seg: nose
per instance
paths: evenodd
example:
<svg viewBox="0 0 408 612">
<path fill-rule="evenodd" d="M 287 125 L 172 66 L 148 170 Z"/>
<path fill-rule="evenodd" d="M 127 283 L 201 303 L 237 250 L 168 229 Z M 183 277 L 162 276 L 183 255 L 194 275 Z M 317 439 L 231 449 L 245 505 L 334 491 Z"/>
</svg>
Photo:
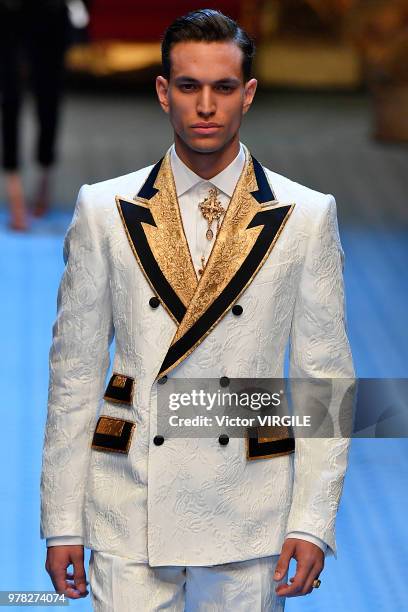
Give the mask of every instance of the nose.
<svg viewBox="0 0 408 612">
<path fill-rule="evenodd" d="M 198 115 L 207 118 L 215 114 L 216 108 L 215 102 L 210 86 L 204 86 L 201 91 L 197 99 L 197 111 Z"/>
</svg>

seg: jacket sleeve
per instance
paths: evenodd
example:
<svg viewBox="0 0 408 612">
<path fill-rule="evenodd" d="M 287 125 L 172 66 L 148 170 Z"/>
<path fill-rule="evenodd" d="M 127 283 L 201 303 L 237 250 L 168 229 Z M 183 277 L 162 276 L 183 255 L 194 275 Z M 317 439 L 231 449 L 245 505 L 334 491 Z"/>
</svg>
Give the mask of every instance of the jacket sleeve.
<svg viewBox="0 0 408 612">
<path fill-rule="evenodd" d="M 343 277 L 344 255 L 339 238 L 335 199 L 329 194 L 326 200 L 316 213 L 308 243 L 303 269 L 296 300 L 290 338 L 290 356 L 289 377 L 302 379 L 321 378 L 333 379 L 331 399 L 327 406 L 329 422 L 338 423 L 340 411 L 344 405 L 344 392 L 355 375 L 346 329 L 344 288 Z M 350 438 L 338 434 L 335 427 L 332 434 L 321 437 L 298 437 L 295 433 L 294 480 L 292 500 L 286 532 L 304 532 L 318 537 L 328 545 L 326 555 L 336 555 L 335 521 L 347 467 Z"/>
<path fill-rule="evenodd" d="M 53 336 L 49 358 L 49 378 L 48 409 L 44 440 L 40 489 L 41 495 L 41 517 L 40 538 L 51 538 L 59 536 L 83 537 L 84 496 L 91 449 L 90 445 L 107 371 L 110 365 L 109 346 L 113 338 L 113 327 L 106 246 L 97 224 L 97 216 L 89 201 L 90 186 L 85 185 L 80 189 L 72 221 L 65 236 L 63 249 L 65 268 L 58 291 L 57 304 L 57 315 L 53 328 Z"/>
</svg>

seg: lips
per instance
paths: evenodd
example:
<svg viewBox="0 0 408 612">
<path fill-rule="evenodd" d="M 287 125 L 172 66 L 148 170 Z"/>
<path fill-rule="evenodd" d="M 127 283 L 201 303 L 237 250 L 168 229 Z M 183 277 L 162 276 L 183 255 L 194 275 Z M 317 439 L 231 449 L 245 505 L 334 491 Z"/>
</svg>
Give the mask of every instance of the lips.
<svg viewBox="0 0 408 612">
<path fill-rule="evenodd" d="M 191 126 L 193 131 L 196 133 L 203 135 L 208 135 L 216 133 L 221 127 L 219 124 L 213 123 L 206 123 L 200 122 L 202 123 L 197 123 Z"/>
<path fill-rule="evenodd" d="M 193 124 L 192 127 L 195 128 L 206 128 L 221 127 L 220 125 L 216 123 L 206 122 L 198 122 L 200 123 Z"/>
</svg>

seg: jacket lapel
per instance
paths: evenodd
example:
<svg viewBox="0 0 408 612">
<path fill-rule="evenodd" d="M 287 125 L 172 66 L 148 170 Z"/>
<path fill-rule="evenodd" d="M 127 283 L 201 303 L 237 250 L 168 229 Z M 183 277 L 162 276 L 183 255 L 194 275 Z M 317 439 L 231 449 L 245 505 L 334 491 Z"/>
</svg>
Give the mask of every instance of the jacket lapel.
<svg viewBox="0 0 408 612">
<path fill-rule="evenodd" d="M 133 201 L 117 197 L 117 204 L 132 250 L 148 281 L 164 306 L 178 326 L 158 374 L 159 378 L 178 366 L 204 339 L 225 315 L 253 279 L 267 258 L 293 210 L 294 204 L 281 206 L 277 201 L 262 167 L 245 148 L 246 162 L 222 222 L 204 272 L 198 281 L 182 224 L 170 162 L 169 152 L 151 171 L 145 183 Z"/>
<path fill-rule="evenodd" d="M 195 292 L 198 282 L 185 234 L 179 209 L 175 186 L 170 164 L 169 153 L 155 165 L 144 184 L 133 200 L 127 200 L 117 195 L 116 203 L 132 250 L 147 280 L 165 308 L 177 325 L 181 323 L 190 302 Z"/>
</svg>

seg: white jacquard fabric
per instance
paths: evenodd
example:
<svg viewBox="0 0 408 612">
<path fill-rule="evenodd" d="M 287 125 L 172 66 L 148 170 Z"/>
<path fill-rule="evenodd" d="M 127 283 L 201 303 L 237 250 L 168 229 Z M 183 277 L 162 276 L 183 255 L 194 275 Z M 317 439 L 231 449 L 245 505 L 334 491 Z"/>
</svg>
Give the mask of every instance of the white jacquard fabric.
<svg viewBox="0 0 408 612">
<path fill-rule="evenodd" d="M 177 327 L 163 308 L 151 309 L 148 303 L 153 293 L 132 253 L 114 201 L 115 194 L 132 199 L 152 168 L 81 189 L 65 244 L 66 267 L 59 290 L 58 309 L 50 355 L 50 387 L 41 484 L 41 537 L 80 536 L 88 548 L 155 565 L 203 566 L 278 555 L 287 532 L 307 532 L 328 543 L 328 554 L 336 554 L 335 519 L 346 469 L 349 440 L 345 439 L 296 439 L 296 454 L 251 461 L 246 460 L 244 439 L 231 439 L 227 446 L 221 446 L 216 439 L 169 439 L 161 446 L 154 446 L 157 386 L 154 381 Z M 342 268 L 343 254 L 339 239 L 334 198 L 304 187 L 266 169 L 267 175 L 281 205 L 295 202 L 294 210 L 267 261 L 238 300 L 244 311 L 239 318 L 229 312 L 193 352 L 169 376 L 188 378 L 282 377 L 285 347 L 291 339 L 291 376 L 353 377 L 354 373 L 345 327 Z M 90 442 L 99 413 L 136 421 L 136 429 L 128 455 L 90 450 Z M 132 408 L 102 400 L 109 359 L 108 348 L 115 330 L 116 350 L 112 370 L 135 378 L 136 384 Z"/>
<path fill-rule="evenodd" d="M 209 567 L 190 567 L 176 566 L 154 567 L 136 562 L 134 560 L 99 552 L 92 551 L 89 569 L 89 578 L 94 612 L 156 612 L 163 610 L 170 612 L 283 612 L 286 598 L 277 595 L 275 591 L 278 585 L 287 582 L 288 573 L 277 582 L 272 579 L 279 556 L 266 557 L 259 559 Z"/>
</svg>

